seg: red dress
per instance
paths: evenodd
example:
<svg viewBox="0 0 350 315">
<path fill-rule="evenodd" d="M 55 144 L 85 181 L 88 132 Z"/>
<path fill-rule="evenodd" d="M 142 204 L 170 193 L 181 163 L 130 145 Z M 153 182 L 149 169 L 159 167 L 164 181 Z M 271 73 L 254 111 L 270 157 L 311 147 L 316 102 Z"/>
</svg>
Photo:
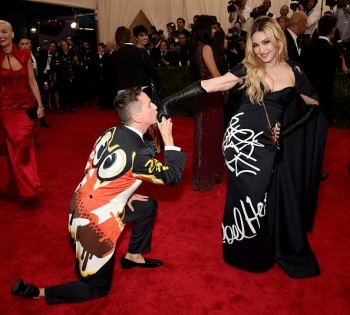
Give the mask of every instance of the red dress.
<svg viewBox="0 0 350 315">
<path fill-rule="evenodd" d="M 27 199 L 31 199 L 38 196 L 42 193 L 42 188 L 37 173 L 37 169 L 34 146 L 34 127 L 35 121 L 31 120 L 27 114 L 26 110 L 35 106 L 33 96 L 29 85 L 27 64 L 31 57 L 30 50 L 19 50 L 14 46 L 11 55 L 18 60 L 22 67 L 18 70 L 6 69 L 2 67 L 5 58 L 11 57 L 0 50 L 0 119 L 1 143 L 6 144 L 7 150 L 2 150 L 2 153 L 6 152 L 8 157 L 8 171 L 9 177 L 7 182 L 1 187 L 2 191 L 12 195 L 18 195 L 22 198 Z M 2 166 L 2 174 L 6 173 Z"/>
<path fill-rule="evenodd" d="M 222 151 L 222 144 L 224 132 L 224 124 L 223 101 L 221 93 L 210 93 L 206 95 L 195 98 L 195 114 L 194 137 L 193 155 L 192 164 L 192 190 L 205 192 L 210 191 L 216 184 L 222 180 L 224 168 L 224 159 Z M 203 58 L 203 44 L 198 46 L 200 62 L 200 76 L 202 80 L 208 79 L 212 78 Z"/>
</svg>

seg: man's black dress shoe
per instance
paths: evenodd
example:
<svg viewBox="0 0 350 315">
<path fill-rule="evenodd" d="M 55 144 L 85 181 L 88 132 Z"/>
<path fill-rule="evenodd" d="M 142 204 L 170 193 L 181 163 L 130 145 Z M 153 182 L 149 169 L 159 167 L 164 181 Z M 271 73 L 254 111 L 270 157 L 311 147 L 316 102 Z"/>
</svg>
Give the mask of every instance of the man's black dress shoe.
<svg viewBox="0 0 350 315">
<path fill-rule="evenodd" d="M 328 173 L 321 173 L 321 180 L 324 180 L 328 178 Z"/>
<path fill-rule="evenodd" d="M 155 268 L 163 265 L 163 262 L 159 260 L 144 258 L 145 259 L 145 263 L 138 263 L 128 259 L 124 257 L 122 257 L 121 260 L 121 265 L 122 269 L 130 269 L 135 267 L 148 268 Z"/>
<path fill-rule="evenodd" d="M 31 298 L 32 297 L 38 297 L 39 295 L 39 288 L 32 284 L 24 282 L 22 279 L 20 279 L 13 285 L 12 290 L 12 294 L 19 296 Z"/>
</svg>

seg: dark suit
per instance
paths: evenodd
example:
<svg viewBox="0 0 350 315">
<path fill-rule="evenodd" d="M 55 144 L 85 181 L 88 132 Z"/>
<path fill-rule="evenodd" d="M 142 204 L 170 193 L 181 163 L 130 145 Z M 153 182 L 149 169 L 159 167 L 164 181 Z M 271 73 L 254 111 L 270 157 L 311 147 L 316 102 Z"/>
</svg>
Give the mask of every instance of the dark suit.
<svg viewBox="0 0 350 315">
<path fill-rule="evenodd" d="M 247 37 L 247 32 L 243 30 L 238 34 L 237 33 L 238 38 L 242 38 L 246 39 Z"/>
<path fill-rule="evenodd" d="M 331 115 L 331 107 L 333 90 L 337 65 L 339 61 L 337 50 L 326 40 L 318 38 L 315 42 L 304 48 L 300 57 L 301 66 L 318 94 L 320 98 L 320 103 L 325 113 L 328 120 L 330 121 Z"/>
<path fill-rule="evenodd" d="M 152 153 L 137 133 L 124 126 L 109 128 L 98 138 L 90 155 L 85 171 L 85 177 L 76 190 L 70 203 L 69 228 L 74 243 L 79 270 L 82 280 L 56 286 L 49 287 L 45 289 L 47 304 L 57 304 L 71 302 L 81 302 L 106 295 L 110 289 L 113 274 L 116 243 L 124 227 L 125 223 L 133 221 L 132 232 L 128 252 L 135 254 L 150 251 L 153 222 L 157 209 L 157 202 L 149 198 L 147 201 L 133 201 L 134 212 L 130 210 L 126 204 L 128 200 L 144 180 L 153 183 L 167 185 L 174 185 L 180 183 L 187 155 L 177 150 L 164 150 L 164 165 L 152 158 Z"/>
<path fill-rule="evenodd" d="M 286 32 L 285 33 L 287 44 L 287 48 L 289 59 L 296 62 L 300 62 L 300 57 L 298 51 L 298 47 L 297 47 L 293 38 L 291 34 L 288 29 L 284 31 Z"/>
<path fill-rule="evenodd" d="M 305 186 L 309 189 L 308 194 L 308 203 L 305 203 L 305 225 L 308 231 L 312 228 L 317 205 L 320 177 L 322 170 L 322 166 L 327 130 L 327 120 L 331 121 L 331 108 L 333 89 L 338 59 L 338 55 L 337 51 L 326 39 L 318 38 L 315 42 L 303 48 L 300 58 L 301 66 L 307 77 L 319 96 L 320 104 L 322 111 L 318 118 L 311 121 L 308 125 L 306 138 L 308 142 L 306 148 L 310 150 L 315 147 L 319 147 L 319 151 L 314 152 L 315 160 L 320 162 L 315 164 L 310 182 Z M 307 169 L 311 169 L 310 165 L 306 165 Z"/>
<path fill-rule="evenodd" d="M 99 103 L 101 109 L 113 108 L 112 107 L 113 101 L 111 101 L 110 92 L 111 89 L 110 84 L 110 76 L 109 59 L 110 55 L 107 53 L 103 53 L 102 56 L 98 56 L 96 64 L 97 74 L 97 89 L 98 105 Z"/>
<path fill-rule="evenodd" d="M 127 44 L 123 45 L 125 46 L 120 47 L 116 53 L 111 56 L 111 61 L 112 79 L 114 86 L 115 94 L 118 90 L 122 90 L 136 86 L 150 86 L 152 80 L 156 83 L 158 82 L 154 65 L 146 50 Z"/>
<path fill-rule="evenodd" d="M 48 92 L 49 91 L 45 90 L 44 84 L 45 82 L 49 84 L 49 86 L 51 81 L 52 83 L 51 69 L 47 69 L 48 63 L 50 64 L 52 56 L 51 55 L 49 60 L 48 57 L 48 50 L 44 49 L 41 49 L 39 53 L 37 60 L 38 74 L 37 78 L 38 84 L 40 90 L 42 101 L 44 105 L 44 107 L 47 107 L 48 99 Z"/>
</svg>

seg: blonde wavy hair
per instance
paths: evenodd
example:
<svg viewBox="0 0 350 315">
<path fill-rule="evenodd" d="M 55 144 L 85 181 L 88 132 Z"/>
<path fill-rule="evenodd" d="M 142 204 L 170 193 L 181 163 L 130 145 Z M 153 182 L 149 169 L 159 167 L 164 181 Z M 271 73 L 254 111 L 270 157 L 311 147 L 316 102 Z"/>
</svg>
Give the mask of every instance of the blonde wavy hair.
<svg viewBox="0 0 350 315">
<path fill-rule="evenodd" d="M 263 104 L 264 93 L 271 91 L 265 79 L 265 63 L 254 53 L 252 39 L 253 34 L 257 32 L 264 32 L 274 46 L 278 48 L 277 57 L 277 62 L 282 62 L 287 60 L 288 56 L 286 40 L 284 33 L 277 21 L 272 18 L 263 16 L 258 18 L 254 21 L 250 31 L 248 34 L 246 46 L 245 57 L 242 63 L 247 68 L 247 74 L 242 88 L 246 87 L 246 93 L 250 100 L 254 104 Z"/>
</svg>

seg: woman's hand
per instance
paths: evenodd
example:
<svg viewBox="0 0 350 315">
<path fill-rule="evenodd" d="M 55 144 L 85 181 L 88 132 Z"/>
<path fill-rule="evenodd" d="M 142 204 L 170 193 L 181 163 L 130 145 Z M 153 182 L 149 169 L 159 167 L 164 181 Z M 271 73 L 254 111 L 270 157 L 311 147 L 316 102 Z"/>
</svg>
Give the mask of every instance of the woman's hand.
<svg viewBox="0 0 350 315">
<path fill-rule="evenodd" d="M 44 108 L 43 107 L 39 107 L 38 105 L 37 114 L 37 115 L 39 119 L 43 117 L 44 117 L 45 113 L 44 112 Z"/>
<path fill-rule="evenodd" d="M 269 132 L 270 138 L 272 142 L 273 146 L 276 146 L 274 147 L 279 148 L 279 144 L 278 140 L 280 136 L 281 130 L 281 126 L 279 122 L 276 122 L 275 126 L 272 128 L 271 128 Z"/>
</svg>

